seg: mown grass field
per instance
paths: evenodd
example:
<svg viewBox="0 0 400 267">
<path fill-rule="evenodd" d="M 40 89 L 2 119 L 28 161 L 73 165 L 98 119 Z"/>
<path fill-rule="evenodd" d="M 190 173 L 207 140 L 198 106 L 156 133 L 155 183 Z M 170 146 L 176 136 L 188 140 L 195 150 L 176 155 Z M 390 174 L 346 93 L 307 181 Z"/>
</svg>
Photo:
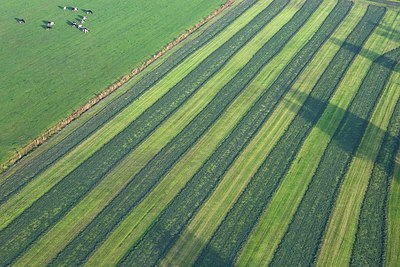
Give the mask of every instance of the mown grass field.
<svg viewBox="0 0 400 267">
<path fill-rule="evenodd" d="M 191 1 L 171 0 L 113 2 L 102 0 L 87 1 L 77 0 L 55 1 L 35 0 L 27 5 L 25 1 L 15 1 L 3 3 L 0 13 L 0 100 L 0 164 L 4 163 L 19 149 L 67 116 L 157 52 L 163 47 L 226 1 L 222 0 L 195 0 Z M 85 34 L 67 24 L 73 21 L 78 22 L 77 17 L 86 15 L 89 19 L 84 25 L 90 29 L 90 34 Z M 42 21 L 55 21 L 55 28 L 49 31 L 43 29 L 46 24 Z M 62 9 L 63 6 L 81 8 L 78 12 Z M 16 22 L 15 18 L 24 18 L 27 22 L 22 25 Z M 95 14 L 87 16 L 82 9 L 91 9 Z"/>
<path fill-rule="evenodd" d="M 400 139 L 400 7 L 370 1 L 314 0 L 239 0 L 214 21 L 158 61 L 151 67 L 0 176 L 0 265 L 31 266 L 53 265 L 122 266 L 258 266 L 262 265 L 281 266 L 400 266 L 400 182 L 399 153 Z"/>
</svg>

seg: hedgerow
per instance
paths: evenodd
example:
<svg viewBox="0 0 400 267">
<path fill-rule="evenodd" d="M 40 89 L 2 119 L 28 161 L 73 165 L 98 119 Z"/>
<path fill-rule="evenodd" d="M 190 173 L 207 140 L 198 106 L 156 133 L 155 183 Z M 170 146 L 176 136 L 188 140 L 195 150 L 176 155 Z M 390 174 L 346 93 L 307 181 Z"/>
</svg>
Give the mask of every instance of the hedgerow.
<svg viewBox="0 0 400 267">
<path fill-rule="evenodd" d="M 394 170 L 396 154 L 399 148 L 400 120 L 400 101 L 394 111 L 377 157 L 375 161 L 374 166 L 364 198 L 361 210 L 356 237 L 352 252 L 351 262 L 350 266 L 384 266 L 383 262 L 385 250 L 387 201 L 390 183 L 391 178 Z M 398 49 L 384 55 L 375 61 L 370 72 L 369 86 L 374 89 L 378 87 L 384 86 L 395 64 L 400 62 L 400 49 Z"/>
<path fill-rule="evenodd" d="M 128 265 L 135 264 L 139 265 L 146 264 L 152 265 L 158 262 L 173 243 L 207 197 L 211 194 L 226 171 L 240 152 L 248 143 L 252 138 L 262 122 L 264 117 L 260 113 L 250 112 L 245 115 L 248 121 L 235 128 L 212 155 L 166 208 L 138 243 L 133 246 L 130 252 L 129 251 L 119 264 Z M 307 1 L 285 26 L 282 27 L 257 53 L 246 66 L 229 84 L 231 86 L 243 79 L 251 80 L 263 66 L 263 61 L 279 52 L 282 48 L 296 33 L 319 6 L 322 1 Z M 268 98 L 270 105 L 264 105 L 266 116 L 269 114 L 279 100 L 279 98 L 272 97 L 278 92 L 273 92 Z"/>
<path fill-rule="evenodd" d="M 81 126 L 68 135 L 62 140 L 39 155 L 33 158 L 23 167 L 18 170 L 0 186 L 0 204 L 4 202 L 19 191 L 23 186 L 36 177 L 43 171 L 82 142 L 103 125 L 109 121 L 130 104 L 137 99 L 152 87 L 189 56 L 194 52 L 202 47 L 206 44 L 233 22 L 237 18 L 252 6 L 257 0 L 250 0 L 242 2 L 231 10 L 217 21 L 211 25 L 200 35 L 187 43 L 171 55 L 161 64 L 152 71 L 143 76 L 139 81 L 123 94 L 111 102 Z"/>
<path fill-rule="evenodd" d="M 103 177 L 129 153 L 134 149 L 161 124 L 178 109 L 205 83 L 226 64 L 231 57 L 236 53 L 258 32 L 264 27 L 266 23 L 281 10 L 275 6 L 284 6 L 285 4 L 276 4 L 272 9 L 277 13 L 271 12 L 269 8 L 263 11 L 248 24 L 208 57 L 198 66 L 128 126 L 89 158 L 70 173 L 56 185 L 28 208 L 18 217 L 0 232 L 0 265 L 9 264 L 35 240 L 55 223 L 101 181 Z"/>
<path fill-rule="evenodd" d="M 329 144 L 324 153 L 317 169 L 284 236 L 275 253 L 271 265 L 276 266 L 286 265 L 294 262 L 303 266 L 312 264 L 314 260 L 331 212 L 339 187 L 354 154 L 360 143 L 365 130 L 368 125 L 369 117 L 383 90 L 384 83 L 379 83 L 380 78 L 369 72 L 345 113 Z M 373 6 L 369 6 L 365 16 L 350 35 L 338 53 L 343 60 L 338 67 L 359 53 L 364 42 L 376 27 L 385 13 L 385 8 Z M 370 85 L 381 85 L 375 88 Z"/>
</svg>

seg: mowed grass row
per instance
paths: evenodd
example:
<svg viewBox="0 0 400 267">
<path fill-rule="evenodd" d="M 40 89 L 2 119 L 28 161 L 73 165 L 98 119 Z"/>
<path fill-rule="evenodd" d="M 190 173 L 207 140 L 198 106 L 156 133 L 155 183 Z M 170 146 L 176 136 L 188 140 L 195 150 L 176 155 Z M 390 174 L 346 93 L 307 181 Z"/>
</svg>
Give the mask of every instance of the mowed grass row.
<svg viewBox="0 0 400 267">
<path fill-rule="evenodd" d="M 213 152 L 218 145 L 231 130 L 249 107 L 262 92 L 265 87 L 263 84 L 270 84 L 283 68 L 288 59 L 283 55 L 279 54 L 277 58 L 273 59 L 272 66 L 280 65 L 279 70 L 275 69 L 272 73 L 267 66 L 257 77 L 238 98 L 212 127 L 205 136 L 200 139 L 174 166 L 158 186 L 154 188 L 146 198 L 127 216 L 105 242 L 91 257 L 87 263 L 91 265 L 97 265 L 101 264 L 112 265 L 116 264 L 125 251 L 129 249 L 131 245 L 138 241 L 145 231 L 148 226 L 157 216 L 167 204 L 180 190 L 185 184 L 196 172 Z M 276 19 L 281 25 L 284 20 L 288 20 L 292 15 L 284 10 Z M 273 27 L 273 24 L 267 28 Z"/>
<path fill-rule="evenodd" d="M 368 266 L 384 265 L 385 246 L 387 246 L 386 235 L 386 223 L 389 186 L 395 164 L 396 154 L 399 147 L 400 119 L 400 104 L 398 103 L 391 119 L 378 155 L 376 159 L 374 167 L 364 198 L 361 209 L 355 241 L 354 243 L 350 265 L 355 266 Z M 375 77 L 379 77 L 382 79 L 389 77 L 395 65 L 400 63 L 400 48 L 388 53 L 387 53 L 376 61 L 374 71 L 378 73 Z M 398 96 L 390 98 L 394 100 L 393 107 L 397 102 Z"/>
<path fill-rule="evenodd" d="M 400 264 L 400 256 L 398 252 L 400 247 L 400 238 L 398 234 L 400 226 L 400 208 L 398 204 L 400 199 L 400 160 L 400 155 L 398 150 L 395 160 L 395 167 L 393 176 L 390 179 L 390 186 L 388 200 L 387 217 L 386 221 L 387 225 L 386 231 L 387 235 L 387 245 L 385 253 L 385 266 L 396 266 Z M 395 82 L 394 87 L 399 86 Z M 397 73 L 400 73 L 399 68 L 398 68 Z"/>
<path fill-rule="evenodd" d="M 277 250 L 272 261 L 272 265 L 281 265 L 290 262 L 298 262 L 304 265 L 311 264 L 314 260 L 332 209 L 337 191 L 345 174 L 351 159 L 360 143 L 361 139 L 368 125 L 370 115 L 384 89 L 386 78 L 390 75 L 384 76 L 385 72 L 374 70 L 375 65 L 374 63 L 353 100 L 350 106 L 346 111 L 343 118 L 332 139 L 325 151 L 317 170 L 313 177 L 290 225 Z M 367 37 L 377 25 L 385 12 L 385 8 L 370 6 L 365 17 L 370 21 L 359 24 L 361 32 Z M 344 49 L 349 49 L 348 45 L 353 43 L 353 41 L 343 45 Z M 353 45 L 359 47 L 357 52 L 359 52 L 363 44 L 361 43 Z M 377 90 L 368 90 L 372 87 Z M 370 24 L 372 20 L 375 24 Z"/>
<path fill-rule="evenodd" d="M 256 36 L 236 55 L 229 62 L 229 63 L 202 88 L 203 93 L 194 96 L 153 134 L 120 164 L 88 195 L 77 205 L 58 223 L 35 244 L 17 263 L 23 265 L 33 261 L 44 264 L 66 245 L 75 236 L 83 229 L 106 204 L 114 196 L 120 191 L 130 179 L 134 175 L 167 143 L 182 129 L 190 118 L 187 114 L 195 114 L 202 109 L 213 94 L 219 90 L 221 86 L 229 80 L 232 74 L 240 68 L 251 56 L 257 50 L 256 48 L 261 46 L 279 29 L 286 19 L 292 8 L 281 12 L 278 17 L 267 26 Z M 237 112 L 250 104 L 247 103 L 255 96 L 251 91 L 246 90 L 242 99 L 232 107 L 230 107 L 233 118 L 225 119 L 222 127 L 217 133 L 218 138 L 222 138 L 227 125 L 234 125 L 233 119 L 241 114 Z M 108 257 L 113 256 L 117 257 L 122 250 L 120 245 L 118 249 L 111 254 L 107 252 L 99 257 L 102 261 Z M 46 251 L 46 252 L 37 257 L 38 251 Z M 217 142 L 213 138 L 209 139 L 208 143 Z M 128 226 L 132 227 L 136 224 L 137 220 Z M 113 250 L 116 248 L 114 245 L 108 249 Z M 168 191 L 160 191 L 163 193 L 171 191 L 172 189 Z M 291 6 L 296 5 L 295 1 Z M 180 176 L 183 172 L 178 172 Z M 167 181 L 165 184 L 171 185 Z M 131 166 L 134 161 L 135 165 Z M 172 190 L 176 190 L 175 186 Z"/>
<path fill-rule="evenodd" d="M 227 169 L 239 153 L 247 144 L 252 138 L 262 122 L 264 117 L 258 118 L 252 114 L 248 117 L 251 125 L 247 124 L 244 128 L 240 123 L 217 149 L 202 167 L 186 185 L 172 202 L 168 206 L 137 245 L 133 246 L 133 248 L 121 262 L 122 264 L 143 263 L 155 263 L 160 260 L 169 248 L 175 241 L 190 219 L 196 212 L 202 203 L 213 191 Z M 286 43 L 301 27 L 309 17 L 318 7 L 320 1 L 307 1 L 303 6 L 293 17 L 271 40 L 270 47 L 268 44 L 259 51 L 260 53 L 255 56 L 253 64 L 257 66 L 262 58 L 269 53 L 274 53 L 274 50 L 280 51 L 282 45 Z"/>
<path fill-rule="evenodd" d="M 257 169 L 258 162 L 262 161 L 264 156 L 268 154 L 274 144 L 290 122 L 294 115 L 288 114 L 285 108 L 279 107 L 270 117 L 243 152 L 234 163 L 216 189 L 212 196 L 207 201 L 196 215 L 163 261 L 163 265 L 178 264 L 193 264 L 199 254 L 208 241 L 226 213 L 230 209 L 240 193 L 245 187 L 251 176 L 250 173 Z M 296 43 L 297 49 L 291 53 L 299 53 L 294 57 L 271 87 L 266 90 L 267 93 L 278 89 L 284 92 L 301 71 L 304 66 L 313 55 L 312 49 L 314 42 L 305 42 L 313 35 L 316 30 L 314 28 L 321 26 L 313 38 L 322 33 L 329 34 L 325 25 L 339 23 L 345 14 L 338 12 L 340 8 L 334 10 L 331 17 L 327 19 L 323 26 L 319 25 L 335 6 L 335 2 L 332 2 L 328 5 L 321 6 L 309 21 L 298 34 L 295 38 L 300 35 L 306 37 L 302 42 L 307 44 L 299 51 L 302 45 Z M 214 250 L 218 258 L 223 258 L 224 262 L 229 264 L 223 253 Z M 260 99 L 261 101 L 254 106 L 254 108 L 261 108 L 264 99 Z M 331 18 L 337 13 L 338 17 L 334 23 Z M 235 251 L 230 250 L 230 254 L 235 256 Z M 233 234 L 231 239 L 235 239 L 235 234 Z M 306 29 L 311 31 L 304 33 Z M 264 101 L 264 107 L 268 105 Z M 299 70 L 292 70 L 297 67 Z M 262 140 L 269 140 L 267 143 Z M 318 50 L 318 46 L 313 49 Z"/>
<path fill-rule="evenodd" d="M 222 113 L 227 106 L 247 85 L 250 80 L 257 74 L 259 69 L 270 60 L 282 45 L 269 45 L 268 41 L 267 43 L 237 75 L 227 84 L 201 113 L 170 143 L 148 164 L 141 171 L 137 176 L 137 179 L 132 183 L 123 191 L 119 195 L 96 220 L 94 220 L 79 242 L 87 244 L 87 239 L 101 239 L 103 235 L 99 235 L 98 231 L 104 231 L 104 228 L 113 227 L 113 223 L 110 223 L 110 218 L 117 223 L 125 213 L 129 212 L 136 204 L 132 199 L 131 195 L 143 195 L 150 190 L 149 186 L 154 186 L 163 175 L 188 148 L 195 142 Z M 108 225 L 100 224 L 99 222 L 104 221 Z M 71 248 L 76 247 L 76 244 L 72 244 Z"/>
<path fill-rule="evenodd" d="M 128 126 L 130 122 L 134 120 L 154 103 L 181 79 L 197 66 L 209 55 L 232 36 L 270 3 L 265 1 L 263 5 L 258 4 L 229 26 L 226 30 L 207 45 L 199 50 L 188 58 L 184 63 L 175 69 L 152 88 L 129 106 L 119 113 L 115 118 L 99 129 L 91 136 L 83 142 L 76 148 L 50 167 L 44 172 L 37 177 L 29 184 L 0 207 L 0 229 L 4 228 L 8 223 L 63 178 L 83 162 L 97 150 L 109 141 L 118 133 Z"/>
<path fill-rule="evenodd" d="M 3 259 L 5 264 L 21 252 L 35 239 L 66 212 L 100 181 L 103 176 L 128 153 L 133 149 L 151 132 L 199 89 L 206 81 L 226 64 L 227 60 L 243 46 L 257 32 L 273 17 L 280 12 L 279 8 L 273 7 L 262 12 L 250 23 L 222 46 L 215 51 L 194 70 L 178 83 L 167 93 L 141 115 L 137 119 L 61 181 L 17 218 L 0 233 L 0 239 L 5 239 L 14 246 L 2 242 L 7 251 L 2 249 Z M 14 236 L 14 242 L 9 238 Z M 82 180 L 81 177 L 88 177 Z M 35 217 L 35 221 L 30 220 Z"/>
<path fill-rule="evenodd" d="M 385 132 L 395 105 L 397 101 L 400 91 L 392 90 L 386 90 L 384 94 L 376 107 L 369 126 L 366 131 L 349 169 L 344 179 L 339 193 L 327 228 L 318 254 L 317 265 L 321 266 L 330 265 L 348 265 L 354 240 L 356 230 L 363 196 L 368 184 L 368 181 Z M 395 31 L 389 32 L 387 36 L 381 34 L 378 27 L 363 48 L 365 52 L 358 56 L 353 65 L 358 65 L 358 67 L 348 71 L 347 76 L 351 75 L 353 81 L 343 81 L 344 84 L 349 84 L 358 88 L 373 61 L 383 54 L 388 49 L 392 47 L 391 40 Z M 395 25 L 399 14 L 393 10 L 389 9 L 381 23 L 384 25 Z"/>
<path fill-rule="evenodd" d="M 114 226 L 113 221 L 117 223 L 125 210 L 121 208 L 124 207 L 128 210 L 135 206 L 135 202 L 132 198 L 132 195 L 135 195 L 138 202 L 143 194 L 144 196 L 147 191 L 140 187 L 150 186 L 156 181 L 156 177 L 152 177 L 151 173 L 148 179 L 143 179 L 140 175 L 145 172 L 142 169 L 141 173 L 131 180 L 128 186 L 107 208 L 103 213 L 97 217 L 93 223 L 84 231 L 76 241 L 67 248 L 67 252 L 71 248 L 75 249 L 73 253 L 79 252 L 76 248 L 81 246 L 75 244 L 85 240 L 85 251 L 80 251 L 80 255 L 84 255 L 79 257 L 73 257 L 73 260 L 78 260 L 90 252 L 90 243 L 95 247 Z M 241 67 L 258 49 L 261 46 L 268 40 L 271 29 L 264 28 L 256 37 L 234 57 L 236 60 L 232 60 L 214 77 L 201 89 L 206 92 L 205 93 L 210 94 L 210 92 L 217 92 L 220 88 L 217 84 L 223 84 L 227 82 L 231 76 L 237 72 Z M 204 102 L 208 97 L 208 101 L 211 100 L 208 95 L 204 96 L 204 92 L 202 97 L 197 97 L 197 101 L 191 104 L 191 109 L 200 110 L 205 107 L 197 107 L 199 102 Z M 116 178 L 119 184 L 122 177 L 127 177 L 123 179 L 128 181 L 136 173 L 131 166 L 131 173 L 127 175 L 120 171 Z M 222 95 L 222 98 L 218 95 L 218 108 L 223 109 L 222 104 L 226 105 L 230 100 Z M 180 128 L 173 124 L 169 124 L 173 129 L 172 133 L 178 133 Z M 200 121 L 205 129 L 207 128 L 206 122 L 203 115 L 198 121 Z M 115 207 L 115 202 L 119 203 L 117 213 L 111 212 Z M 189 119 L 180 118 L 176 123 L 184 125 L 181 121 L 185 122 Z M 191 132 L 186 131 L 185 134 L 189 133 L 189 138 L 198 138 Z M 169 137 L 174 137 L 169 134 L 168 133 L 166 138 L 164 133 L 163 141 L 167 142 Z M 212 110 L 213 116 L 218 116 L 215 106 Z M 157 156 L 160 160 L 171 159 L 168 157 L 161 157 Z M 99 223 L 101 220 L 106 221 L 107 225 L 102 225 Z M 139 186 L 139 190 L 138 194 L 132 193 L 132 190 L 138 190 Z M 186 113 L 193 113 L 188 106 Z M 147 164 L 151 166 L 158 168 L 156 164 Z M 146 155 L 152 154 L 147 150 L 146 151 Z M 210 113 L 210 107 L 205 109 Z M 111 214 L 112 220 L 109 220 L 109 214 Z M 175 148 L 173 146 L 173 150 L 168 153 L 175 151 L 176 154 Z M 131 165 L 131 162 L 127 161 L 127 165 Z M 56 242 L 60 242 L 58 236 Z M 82 201 L 84 205 L 87 201 Z M 120 164 L 118 170 L 122 167 Z M 125 192 L 131 192 L 127 195 Z M 102 215 L 107 213 L 106 217 Z M 180 144 L 182 142 L 174 142 Z M 229 71 L 224 71 L 225 68 Z M 137 160 L 133 160 L 137 163 L 138 164 Z M 85 215 L 85 220 L 88 220 Z M 157 161 L 153 159 L 152 162 Z M 68 253 L 63 253 L 63 255 L 67 254 Z M 244 54 L 241 57 L 240 54 Z M 67 226 L 68 229 L 71 226 Z M 51 232 L 54 232 L 52 228 Z"/>
<path fill-rule="evenodd" d="M 12 172 L 12 176 L 0 185 L 1 203 L 8 199 L 10 195 L 16 192 L 25 184 L 43 170 L 84 140 L 140 96 L 169 73 L 173 69 L 194 52 L 202 47 L 210 41 L 215 36 L 232 23 L 233 21 L 254 4 L 254 1 L 245 1 L 241 3 L 209 27 L 199 36 L 186 44 L 167 58 L 162 64 L 143 77 L 134 85 L 122 95 L 111 102 L 85 123 L 48 150 L 31 160 L 24 166 L 15 172 Z"/>
<path fill-rule="evenodd" d="M 233 206 L 239 195 L 264 159 L 269 153 L 279 137 L 283 134 L 288 125 L 298 111 L 297 105 L 293 105 L 293 109 L 288 110 L 286 104 L 282 103 L 292 98 L 297 95 L 297 91 L 291 89 L 280 103 L 274 112 L 254 138 L 237 159 L 227 173 L 212 195 L 203 206 L 190 223 L 162 263 L 164 265 L 190 265 L 195 261 L 202 249 L 211 237 L 227 212 Z M 321 50 L 311 64 L 296 82 L 303 92 L 312 88 L 316 81 L 315 77 L 319 77 L 320 73 L 324 70 L 323 64 L 325 59 L 329 62 L 330 55 L 325 51 Z M 320 16 L 324 19 L 334 6 L 334 1 L 324 7 L 324 9 L 318 10 L 312 20 Z M 324 20 L 320 18 L 316 20 Z"/>
<path fill-rule="evenodd" d="M 330 139 L 329 132 L 333 133 L 340 121 L 340 109 L 332 108 L 338 105 L 344 109 L 351 98 L 351 94 L 348 94 L 348 90 L 340 84 L 330 100 L 331 105 L 328 105 L 321 117 L 304 142 L 301 149 L 296 157 L 292 162 L 287 174 L 283 179 L 280 186 L 275 191 L 267 206 L 262 213 L 257 224 L 252 231 L 247 241 L 244 245 L 237 260 L 237 264 L 241 266 L 246 265 L 250 265 L 269 264 L 272 258 L 274 252 L 286 230 L 297 207 L 306 189 L 307 182 L 314 172 L 326 146 Z M 325 73 L 332 60 L 341 48 L 329 41 L 321 49 L 318 53 L 316 59 L 311 62 L 311 66 L 321 71 L 315 72 L 302 78 L 305 82 L 299 84 L 295 83 L 293 87 L 295 92 L 300 91 L 293 95 L 293 99 L 283 103 L 289 110 L 293 105 L 298 108 L 292 108 L 297 115 L 298 111 L 303 105 L 309 95 L 308 91 L 316 87 L 316 84 L 320 83 L 320 77 Z M 340 25 L 330 39 L 338 38 L 342 44 L 362 18 L 366 10 L 365 6 L 355 5 L 351 12 Z M 305 86 L 311 89 L 303 90 L 296 90 Z M 339 116 L 339 120 L 335 119 Z M 318 146 L 314 145 L 318 142 Z"/>
<path fill-rule="evenodd" d="M 285 232 L 290 221 L 297 208 L 300 201 L 313 174 L 324 151 L 340 121 L 349 103 L 358 89 L 359 84 L 358 79 L 354 79 L 354 75 L 358 73 L 357 69 L 365 67 L 361 64 L 356 64 L 357 59 L 351 66 L 328 105 L 323 114 L 305 142 L 281 185 L 275 193 L 268 206 L 261 217 L 249 240 L 246 244 L 239 259 L 239 265 L 270 263 L 274 251 Z M 365 11 L 364 7 L 356 4 L 350 17 L 354 24 L 354 18 L 358 18 L 362 17 L 361 11 Z M 347 30 L 354 29 L 351 25 Z"/>
<path fill-rule="evenodd" d="M 212 254 L 221 255 L 229 259 L 235 256 L 235 250 L 239 250 L 241 245 L 246 239 L 258 219 L 258 218 L 282 180 L 290 167 L 294 158 L 299 150 L 308 134 L 323 112 L 326 107 L 326 102 L 335 90 L 341 77 L 346 71 L 351 62 L 354 55 L 348 54 L 344 48 L 341 48 L 320 78 L 295 118 L 277 144 L 273 149 L 252 179 L 213 237 L 199 258 L 199 263 L 204 266 L 213 261 Z M 349 36 L 354 41 L 362 44 L 368 34 L 361 34 L 363 29 L 361 25 L 366 23 L 371 17 L 365 16 L 362 21 L 356 28 L 354 34 Z M 231 229 L 235 229 L 233 235 Z M 232 254 L 229 253 L 233 250 Z"/>
</svg>

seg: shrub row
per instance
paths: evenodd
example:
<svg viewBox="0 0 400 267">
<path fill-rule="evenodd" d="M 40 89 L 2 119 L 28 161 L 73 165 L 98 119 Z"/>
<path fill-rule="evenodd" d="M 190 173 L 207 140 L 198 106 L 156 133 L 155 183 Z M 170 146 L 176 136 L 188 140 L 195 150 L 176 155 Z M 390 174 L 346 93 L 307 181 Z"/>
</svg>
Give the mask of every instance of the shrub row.
<svg viewBox="0 0 400 267">
<path fill-rule="evenodd" d="M 155 264 L 163 257 L 166 252 L 175 241 L 189 221 L 205 200 L 213 191 L 224 174 L 237 156 L 252 138 L 257 131 L 264 118 L 270 114 L 279 98 L 274 97 L 280 93 L 266 90 L 267 94 L 271 94 L 266 102 L 260 104 L 264 104 L 264 113 L 248 112 L 245 116 L 245 122 L 241 122 L 229 135 L 205 163 L 167 207 L 153 224 L 142 238 L 139 243 L 133 246 L 120 263 L 126 265 L 136 264 L 140 265 L 145 264 Z M 267 58 L 277 54 L 283 47 L 296 33 L 319 6 L 322 1 L 307 1 L 288 23 L 279 30 L 257 53 L 246 66 L 227 86 L 231 86 L 244 79 L 250 81 L 264 65 L 263 61 Z"/>
<path fill-rule="evenodd" d="M 399 146 L 400 122 L 400 102 L 398 102 L 394 111 L 377 157 L 375 161 L 372 173 L 364 199 L 359 219 L 358 227 L 352 253 L 351 266 L 384 266 L 383 260 L 385 251 L 386 223 L 387 201 L 391 178 L 394 170 L 396 156 Z M 368 77 L 370 88 L 378 88 L 383 86 L 394 66 L 392 62 L 400 63 L 400 48 L 383 56 L 375 62 Z"/>
<path fill-rule="evenodd" d="M 326 106 L 320 101 L 315 104 L 314 98 L 310 97 L 290 125 L 258 170 L 227 215 L 203 250 L 195 265 L 205 266 L 218 261 L 224 265 L 232 265 L 235 258 L 241 247 L 246 240 L 283 176 L 285 175 L 293 159 L 297 153 L 304 139 Z M 288 90 L 301 72 L 319 49 L 325 42 L 351 9 L 352 3 L 344 0 L 338 4 L 327 17 L 316 33 L 288 65 L 269 90 Z M 321 92 L 326 100 L 336 87 L 336 81 L 329 79 L 330 83 L 318 84 L 313 88 L 312 96 L 321 98 Z M 332 71 L 329 67 L 322 76 L 321 81 L 326 81 L 324 77 Z M 265 112 L 260 106 L 258 112 Z M 346 64 L 341 66 L 346 69 Z"/>
<path fill-rule="evenodd" d="M 82 263 L 90 254 L 94 249 L 106 239 L 108 235 L 118 224 L 152 189 L 161 179 L 164 175 L 174 164 L 214 123 L 241 92 L 245 89 L 247 85 L 259 71 L 280 49 L 282 44 L 273 46 L 266 46 L 257 53 L 234 78 L 227 83 L 201 112 L 136 175 L 129 183 L 97 217 L 89 224 L 87 228 L 74 239 L 57 257 L 52 264 L 57 265 L 62 264 L 71 265 Z M 286 5 L 290 1 L 275 1 L 266 9 L 261 13 L 257 20 L 262 20 L 266 23 L 279 13 Z"/>
<path fill-rule="evenodd" d="M 44 232 L 55 223 L 101 181 L 105 175 L 154 131 L 157 127 L 180 107 L 205 83 L 227 63 L 229 59 L 255 35 L 274 16 L 267 10 L 262 12 L 247 25 L 208 57 L 198 66 L 134 121 L 105 145 L 69 174 L 0 232 L 0 265 L 5 265 L 10 263 Z"/>
<path fill-rule="evenodd" d="M 113 118 L 121 111 L 148 90 L 165 76 L 191 54 L 206 44 L 214 37 L 232 23 L 237 18 L 254 4 L 256 0 L 244 1 L 235 7 L 205 30 L 202 34 L 190 41 L 170 56 L 159 66 L 152 71 L 143 76 L 139 81 L 123 94 L 111 102 L 85 123 L 48 150 L 33 158 L 22 168 L 17 171 L 0 186 L 0 204 L 4 202 L 17 192 L 27 183 L 38 175 L 61 157 L 71 150 L 102 126 Z"/>
<path fill-rule="evenodd" d="M 361 141 L 363 135 L 368 124 L 369 118 L 383 90 L 384 83 L 380 83 L 382 78 L 369 72 L 344 115 L 324 153 L 317 169 L 313 176 L 290 224 L 274 255 L 271 265 L 278 266 L 294 264 L 305 266 L 311 265 L 314 261 L 333 207 L 336 195 L 354 154 Z M 369 6 L 365 15 L 346 41 L 337 55 L 340 60 L 333 65 L 332 71 L 336 72 L 344 65 L 350 65 L 351 61 L 360 51 L 364 42 L 378 24 L 385 13 L 385 9 L 381 7 Z M 339 72 L 340 77 L 344 74 Z"/>
</svg>

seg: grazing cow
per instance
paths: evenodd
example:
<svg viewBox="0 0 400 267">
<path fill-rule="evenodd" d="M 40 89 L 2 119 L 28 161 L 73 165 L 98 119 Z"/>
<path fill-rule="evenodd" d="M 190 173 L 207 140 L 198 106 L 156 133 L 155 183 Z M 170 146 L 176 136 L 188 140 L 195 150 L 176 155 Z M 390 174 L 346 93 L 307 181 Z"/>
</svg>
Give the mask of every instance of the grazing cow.
<svg viewBox="0 0 400 267">
<path fill-rule="evenodd" d="M 88 14 L 93 14 L 93 11 L 91 10 L 86 10 L 85 13 Z"/>
<path fill-rule="evenodd" d="M 81 20 L 81 24 L 84 24 L 85 22 L 85 20 Z"/>
<path fill-rule="evenodd" d="M 72 22 L 71 26 L 76 27 L 78 27 L 78 24 L 76 22 Z"/>
<path fill-rule="evenodd" d="M 51 27 L 50 28 L 54 26 L 56 24 L 54 22 L 50 21 L 47 22 L 47 27 Z"/>
<path fill-rule="evenodd" d="M 17 19 L 17 22 L 20 24 L 24 24 L 25 22 L 25 20 L 23 19 Z"/>
<path fill-rule="evenodd" d="M 84 17 L 81 19 L 86 20 L 87 20 L 87 17 L 86 16 L 82 16 Z"/>
<path fill-rule="evenodd" d="M 73 7 L 72 10 L 73 11 L 78 11 L 78 8 L 77 7 Z"/>
<path fill-rule="evenodd" d="M 79 24 L 78 27 L 79 29 L 83 27 L 83 25 Z"/>
<path fill-rule="evenodd" d="M 82 32 L 87 33 L 89 32 L 88 28 L 82 28 Z"/>
<path fill-rule="evenodd" d="M 65 6 L 64 5 L 63 10 L 67 10 L 67 7 Z"/>
</svg>

